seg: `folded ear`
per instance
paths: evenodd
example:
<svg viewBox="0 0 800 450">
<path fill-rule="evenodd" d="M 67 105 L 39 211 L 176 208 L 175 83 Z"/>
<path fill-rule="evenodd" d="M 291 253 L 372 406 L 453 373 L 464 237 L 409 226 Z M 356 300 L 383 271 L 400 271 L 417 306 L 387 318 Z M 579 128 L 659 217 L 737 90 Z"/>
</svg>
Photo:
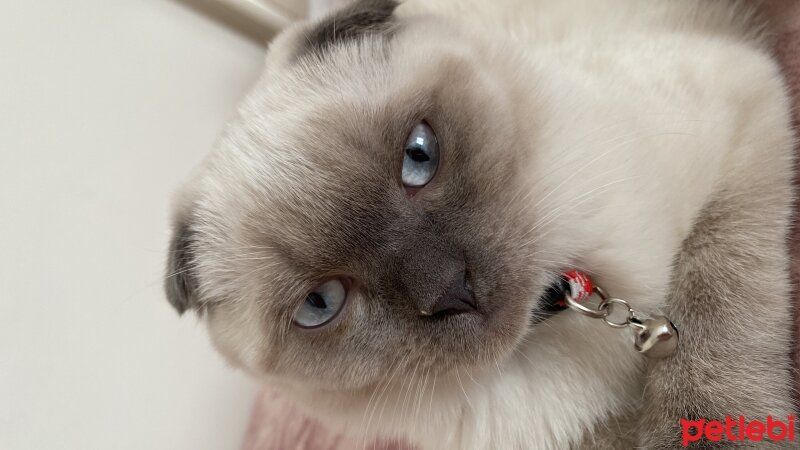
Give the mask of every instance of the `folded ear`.
<svg viewBox="0 0 800 450">
<path fill-rule="evenodd" d="M 358 0 L 345 7 L 337 10 L 318 21 L 305 35 L 304 47 L 300 49 L 300 54 L 316 52 L 320 54 L 331 46 L 370 34 L 388 33 L 391 29 L 392 19 L 394 11 L 399 4 L 397 0 Z"/>
<path fill-rule="evenodd" d="M 194 276 L 194 255 L 192 249 L 193 244 L 192 237 L 193 233 L 188 223 L 180 221 L 173 228 L 173 233 L 168 254 L 164 286 L 168 300 L 180 315 L 189 309 L 198 309 L 198 305 L 196 280 Z"/>
</svg>

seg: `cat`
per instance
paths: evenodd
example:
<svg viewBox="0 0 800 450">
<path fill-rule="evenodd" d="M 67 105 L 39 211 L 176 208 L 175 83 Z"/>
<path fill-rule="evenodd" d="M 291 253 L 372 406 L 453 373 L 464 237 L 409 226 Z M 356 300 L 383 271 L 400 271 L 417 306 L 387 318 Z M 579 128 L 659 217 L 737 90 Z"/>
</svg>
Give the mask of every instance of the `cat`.
<svg viewBox="0 0 800 450">
<path fill-rule="evenodd" d="M 787 92 L 751 5 L 726 1 L 650 0 L 484 1 L 358 0 L 320 19 L 293 24 L 270 43 L 263 73 L 212 151 L 177 196 L 165 287 L 169 301 L 181 313 L 193 309 L 204 319 L 215 347 L 233 365 L 282 390 L 315 417 L 354 436 L 399 437 L 421 449 L 592 448 L 680 448 L 680 419 L 785 416 L 791 413 L 791 319 L 787 239 L 793 196 L 793 138 Z M 541 297 L 563 270 L 583 269 L 602 287 L 644 313 L 668 315 L 680 331 L 681 342 L 674 356 L 650 361 L 632 348 L 630 334 L 568 310 L 546 318 Z"/>
</svg>

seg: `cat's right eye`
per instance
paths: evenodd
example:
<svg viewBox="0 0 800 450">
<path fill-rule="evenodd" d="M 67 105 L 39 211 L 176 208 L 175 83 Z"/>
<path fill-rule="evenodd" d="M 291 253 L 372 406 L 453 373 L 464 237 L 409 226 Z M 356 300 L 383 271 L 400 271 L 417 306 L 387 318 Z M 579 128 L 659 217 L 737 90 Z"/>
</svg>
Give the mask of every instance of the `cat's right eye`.
<svg viewBox="0 0 800 450">
<path fill-rule="evenodd" d="M 437 139 L 433 130 L 427 122 L 422 121 L 413 128 L 407 139 L 404 150 L 404 157 L 402 171 L 402 180 L 403 184 L 406 188 L 417 189 L 421 188 L 428 184 L 433 178 L 437 171 L 439 160 L 439 149 Z"/>
<path fill-rule="evenodd" d="M 294 323 L 301 328 L 315 328 L 320 327 L 332 321 L 338 314 L 344 306 L 347 295 L 347 290 L 343 282 L 339 279 L 332 279 L 322 284 L 307 295 L 304 301 L 295 313 L 294 318 Z"/>
</svg>

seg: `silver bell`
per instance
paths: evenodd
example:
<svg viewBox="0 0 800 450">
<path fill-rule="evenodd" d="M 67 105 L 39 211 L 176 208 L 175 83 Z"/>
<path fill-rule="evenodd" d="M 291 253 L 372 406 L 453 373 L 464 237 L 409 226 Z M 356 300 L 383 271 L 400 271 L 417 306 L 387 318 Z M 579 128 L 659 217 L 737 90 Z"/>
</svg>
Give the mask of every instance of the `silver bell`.
<svg viewBox="0 0 800 450">
<path fill-rule="evenodd" d="M 630 325 L 634 330 L 636 350 L 650 358 L 663 358 L 672 355 L 678 346 L 678 332 L 674 325 L 665 316 L 657 316 L 653 318 L 642 320 L 635 318 L 630 321 Z"/>
</svg>

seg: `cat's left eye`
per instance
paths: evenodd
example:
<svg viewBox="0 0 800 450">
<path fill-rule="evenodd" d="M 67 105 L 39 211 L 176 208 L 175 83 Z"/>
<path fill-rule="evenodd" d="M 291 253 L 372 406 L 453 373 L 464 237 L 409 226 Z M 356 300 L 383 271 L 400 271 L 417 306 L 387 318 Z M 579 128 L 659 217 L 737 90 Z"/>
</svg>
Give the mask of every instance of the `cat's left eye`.
<svg viewBox="0 0 800 450">
<path fill-rule="evenodd" d="M 402 182 L 406 188 L 421 188 L 428 184 L 433 178 L 437 171 L 439 160 L 439 149 L 437 139 L 433 130 L 430 125 L 423 121 L 416 125 L 410 133 L 407 139 L 404 150 L 404 157 L 402 171 Z"/>
<path fill-rule="evenodd" d="M 322 284 L 309 293 L 294 315 L 294 323 L 301 328 L 315 328 L 320 327 L 332 321 L 344 306 L 347 295 L 347 290 L 341 279 L 332 279 Z"/>
</svg>

